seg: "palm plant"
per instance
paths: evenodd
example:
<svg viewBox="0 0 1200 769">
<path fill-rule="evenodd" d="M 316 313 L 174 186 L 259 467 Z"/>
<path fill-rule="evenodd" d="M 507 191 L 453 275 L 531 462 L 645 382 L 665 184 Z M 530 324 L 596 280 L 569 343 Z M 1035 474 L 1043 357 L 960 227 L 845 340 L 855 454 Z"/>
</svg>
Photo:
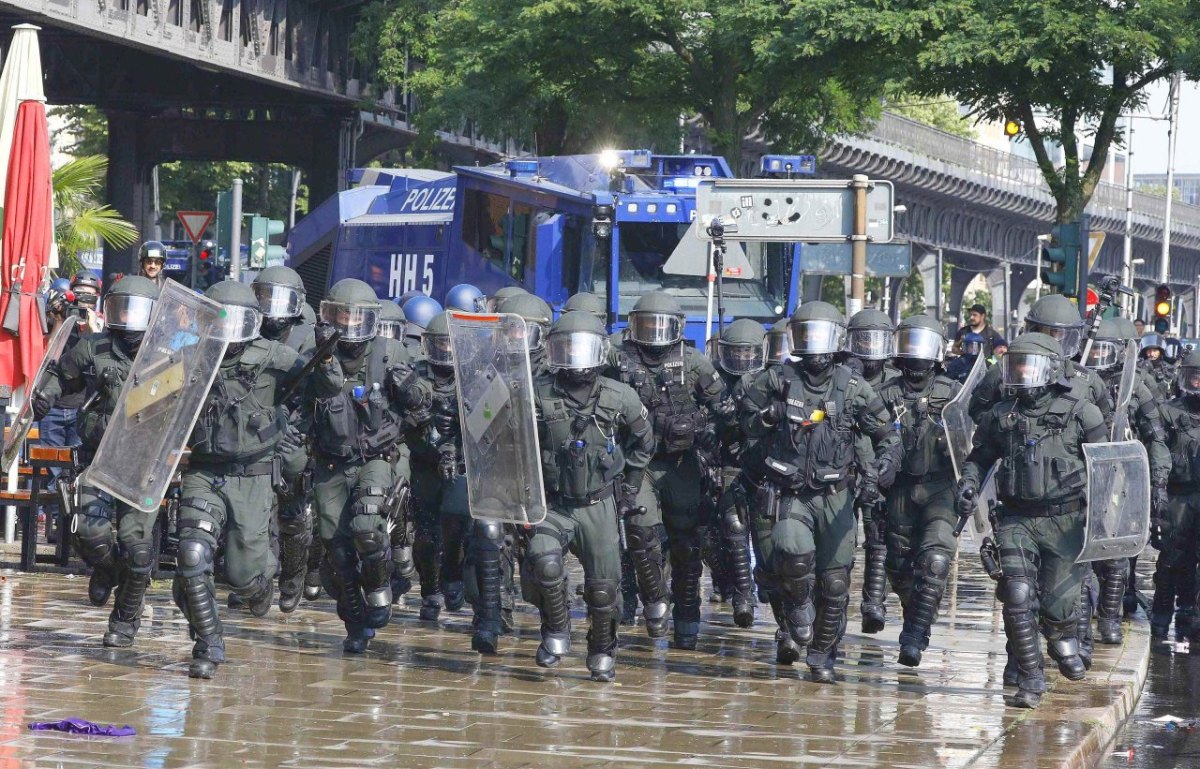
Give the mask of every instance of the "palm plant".
<svg viewBox="0 0 1200 769">
<path fill-rule="evenodd" d="M 103 242 L 117 248 L 124 248 L 137 242 L 138 230 L 133 224 L 122 218 L 119 212 L 107 205 L 98 203 L 97 196 L 105 177 L 108 159 L 103 155 L 89 155 L 74 158 L 52 172 L 52 183 L 55 212 L 55 239 L 58 249 L 61 274 L 72 274 L 82 268 L 79 252 L 93 250 Z"/>
</svg>

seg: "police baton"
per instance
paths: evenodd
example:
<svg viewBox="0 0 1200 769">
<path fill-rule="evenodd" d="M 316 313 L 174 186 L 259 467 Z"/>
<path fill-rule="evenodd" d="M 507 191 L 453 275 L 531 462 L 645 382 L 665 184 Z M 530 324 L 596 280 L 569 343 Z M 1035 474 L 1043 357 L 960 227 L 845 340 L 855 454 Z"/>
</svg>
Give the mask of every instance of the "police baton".
<svg viewBox="0 0 1200 769">
<path fill-rule="evenodd" d="M 327 339 L 315 350 L 313 355 L 278 401 L 285 404 L 302 385 L 308 377 L 325 358 L 332 354 L 334 348 L 341 336 L 341 331 L 335 329 L 332 335 Z"/>
</svg>

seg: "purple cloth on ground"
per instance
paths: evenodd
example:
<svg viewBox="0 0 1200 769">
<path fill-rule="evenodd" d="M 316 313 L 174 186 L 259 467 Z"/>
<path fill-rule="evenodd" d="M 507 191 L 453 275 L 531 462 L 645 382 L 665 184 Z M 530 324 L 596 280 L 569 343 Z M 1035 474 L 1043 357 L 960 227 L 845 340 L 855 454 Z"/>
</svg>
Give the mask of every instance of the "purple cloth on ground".
<svg viewBox="0 0 1200 769">
<path fill-rule="evenodd" d="M 37 731 L 52 730 L 77 734 L 120 737 L 136 735 L 134 728 L 127 725 L 120 727 L 113 725 L 102 725 L 79 718 L 71 718 L 56 722 L 34 722 L 29 724 L 28 729 Z"/>
</svg>

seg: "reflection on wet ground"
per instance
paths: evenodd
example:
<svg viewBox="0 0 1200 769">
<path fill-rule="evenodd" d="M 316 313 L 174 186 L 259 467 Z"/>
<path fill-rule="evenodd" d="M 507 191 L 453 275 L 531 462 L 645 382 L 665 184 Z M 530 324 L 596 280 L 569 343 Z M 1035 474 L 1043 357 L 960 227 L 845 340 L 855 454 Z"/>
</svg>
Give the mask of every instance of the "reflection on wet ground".
<svg viewBox="0 0 1200 769">
<path fill-rule="evenodd" d="M 1004 707 L 1001 679 L 1004 643 L 999 610 L 974 556 L 965 556 L 921 669 L 897 666 L 898 609 L 893 598 L 887 630 L 876 637 L 859 635 L 852 616 L 836 687 L 822 687 L 804 680 L 805 668 L 777 666 L 768 611 L 749 632 L 733 627 L 728 606 L 709 604 L 706 631 L 696 652 L 680 652 L 647 638 L 641 626 L 624 634 L 615 685 L 588 682 L 583 660 L 585 623 L 578 605 L 574 648 L 560 669 L 545 671 L 534 666 L 538 618 L 526 605 L 499 656 L 484 659 L 469 650 L 470 613 L 445 614 L 439 626 L 417 620 L 415 608 L 402 610 L 361 658 L 340 652 L 341 627 L 328 600 L 306 605 L 288 619 L 274 611 L 265 619 L 226 613 L 229 662 L 212 682 L 186 678 L 187 632 L 166 583 L 156 583 L 135 649 L 108 652 L 99 646 L 108 611 L 85 603 L 85 579 L 0 571 L 0 766 L 279 767 L 438 766 L 566 767 L 688 765 L 711 767 L 829 766 L 944 767 L 1058 767 L 1098 732 L 1099 715 L 1114 697 L 1130 697 L 1144 655 L 1146 634 L 1134 631 L 1125 647 L 1100 648 L 1088 682 L 1072 685 L 1049 673 L 1052 689 L 1035 715 Z M 138 737 L 102 739 L 26 731 L 27 723 L 73 717 L 135 726 Z"/>
</svg>

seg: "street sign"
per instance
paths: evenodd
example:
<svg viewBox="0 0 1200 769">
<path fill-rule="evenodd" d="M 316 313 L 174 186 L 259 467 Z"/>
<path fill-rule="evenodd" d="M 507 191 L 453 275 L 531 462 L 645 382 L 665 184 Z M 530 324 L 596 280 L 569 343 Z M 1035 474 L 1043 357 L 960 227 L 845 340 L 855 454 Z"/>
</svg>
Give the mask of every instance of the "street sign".
<svg viewBox="0 0 1200 769">
<path fill-rule="evenodd" d="M 1089 272 L 1094 266 L 1096 261 L 1100 254 L 1105 238 L 1106 233 L 1102 231 L 1089 232 L 1089 249 L 1088 260 Z"/>
<path fill-rule="evenodd" d="M 186 233 L 193 243 L 199 242 L 215 216 L 214 212 L 188 211 L 178 211 L 177 216 L 181 222 Z"/>
<path fill-rule="evenodd" d="M 697 187 L 696 204 L 697 234 L 707 240 L 707 229 L 713 219 L 719 217 L 726 228 L 725 239 L 731 241 L 753 241 L 823 243 L 847 243 L 853 234 L 855 191 L 848 180 L 704 179 Z M 873 181 L 867 196 L 867 235 L 870 242 L 889 243 L 894 235 L 894 190 L 891 182 Z"/>
<path fill-rule="evenodd" d="M 846 275 L 852 271 L 852 244 L 848 242 L 835 243 L 805 243 L 800 246 L 800 270 L 806 274 L 833 275 Z M 866 275 L 873 277 L 894 277 L 907 278 L 911 271 L 911 243 L 907 241 L 895 241 L 890 243 L 868 243 Z"/>
</svg>

